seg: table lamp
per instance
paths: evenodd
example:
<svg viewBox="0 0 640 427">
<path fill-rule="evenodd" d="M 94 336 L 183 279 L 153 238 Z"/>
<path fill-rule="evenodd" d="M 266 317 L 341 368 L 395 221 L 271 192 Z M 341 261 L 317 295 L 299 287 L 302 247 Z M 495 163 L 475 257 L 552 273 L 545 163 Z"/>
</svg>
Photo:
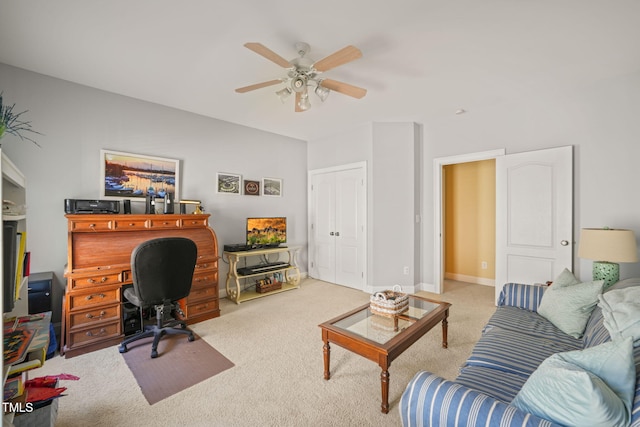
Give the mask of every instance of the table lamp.
<svg viewBox="0 0 640 427">
<path fill-rule="evenodd" d="M 606 227 L 601 229 L 591 228 L 585 228 L 581 230 L 578 257 L 594 260 L 593 265 L 593 280 L 604 280 L 603 290 L 612 285 L 619 280 L 619 262 L 638 262 L 637 249 L 634 232 L 632 230 L 618 229 L 610 229 Z"/>
</svg>

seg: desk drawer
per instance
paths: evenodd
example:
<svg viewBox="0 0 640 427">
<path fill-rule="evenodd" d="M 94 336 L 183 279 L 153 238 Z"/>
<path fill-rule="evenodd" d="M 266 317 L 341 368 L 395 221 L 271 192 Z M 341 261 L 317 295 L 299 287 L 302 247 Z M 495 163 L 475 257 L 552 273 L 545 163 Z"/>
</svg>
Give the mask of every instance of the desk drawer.
<svg viewBox="0 0 640 427">
<path fill-rule="evenodd" d="M 76 232 L 88 232 L 103 231 L 107 231 L 115 229 L 115 221 L 111 220 L 69 220 L 68 227 L 69 231 Z"/>
<path fill-rule="evenodd" d="M 205 314 L 206 313 L 218 311 L 218 299 L 214 299 L 206 301 L 200 303 L 192 304 L 188 304 L 187 308 L 186 313 L 188 319 Z"/>
<path fill-rule="evenodd" d="M 116 226 L 119 231 L 130 230 L 143 230 L 148 228 L 147 226 L 148 224 L 146 220 L 142 219 L 130 219 L 126 220 L 121 220 L 117 221 Z"/>
<path fill-rule="evenodd" d="M 67 346 L 72 347 L 82 344 L 88 344 L 94 342 L 99 342 L 111 337 L 116 337 L 121 335 L 121 323 L 119 318 L 118 320 L 111 323 L 101 324 L 91 328 L 80 331 L 73 331 L 69 333 L 70 341 Z"/>
<path fill-rule="evenodd" d="M 210 299 L 214 299 L 218 297 L 217 289 L 213 286 L 204 286 L 206 287 L 194 288 L 192 287 L 191 291 L 187 299 L 187 304 L 190 309 L 193 303 L 198 301 Z"/>
<path fill-rule="evenodd" d="M 80 312 L 72 312 L 70 315 L 70 324 L 73 329 L 94 323 L 107 320 L 116 320 L 120 319 L 121 313 L 120 309 L 121 305 L 119 304 L 114 306 L 93 308 L 89 310 Z"/>
<path fill-rule="evenodd" d="M 148 227 L 152 229 L 164 229 L 168 228 L 171 229 L 175 229 L 180 227 L 180 220 L 176 219 L 163 219 L 161 220 L 148 220 Z"/>
<path fill-rule="evenodd" d="M 108 304 L 120 304 L 120 288 L 116 288 L 114 289 L 96 291 L 92 293 L 88 293 L 68 295 L 69 301 L 69 309 L 71 310 L 101 304 L 99 305 Z"/>
<path fill-rule="evenodd" d="M 192 282 L 192 292 L 194 288 L 199 288 L 207 286 L 218 286 L 218 270 L 208 271 L 200 271 L 196 270 Z"/>
<path fill-rule="evenodd" d="M 200 270 L 207 269 L 217 269 L 218 265 L 218 263 L 217 259 L 208 259 L 204 257 L 201 258 L 199 257 L 196 262 L 195 269 L 195 273 L 193 274 L 198 274 Z"/>
<path fill-rule="evenodd" d="M 101 274 L 87 277 L 77 278 L 70 278 L 71 286 L 71 290 L 77 289 L 81 289 L 92 288 L 98 286 L 118 284 L 125 282 L 127 280 L 128 276 L 126 271 L 113 272 L 115 273 Z"/>
<path fill-rule="evenodd" d="M 182 227 L 185 228 L 197 228 L 206 227 L 208 223 L 206 215 L 205 217 L 199 218 L 191 218 L 182 220 Z"/>
</svg>

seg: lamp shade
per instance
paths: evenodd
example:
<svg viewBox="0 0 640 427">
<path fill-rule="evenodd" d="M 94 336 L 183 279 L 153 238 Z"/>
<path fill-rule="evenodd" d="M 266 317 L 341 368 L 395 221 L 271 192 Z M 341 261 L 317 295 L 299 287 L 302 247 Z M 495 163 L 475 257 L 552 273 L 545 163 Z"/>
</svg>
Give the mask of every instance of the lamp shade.
<svg viewBox="0 0 640 427">
<path fill-rule="evenodd" d="M 578 257 L 599 261 L 604 261 L 616 263 L 623 262 L 637 262 L 638 260 L 635 236 L 633 230 L 602 228 L 604 229 L 586 228 L 581 230 Z"/>
</svg>

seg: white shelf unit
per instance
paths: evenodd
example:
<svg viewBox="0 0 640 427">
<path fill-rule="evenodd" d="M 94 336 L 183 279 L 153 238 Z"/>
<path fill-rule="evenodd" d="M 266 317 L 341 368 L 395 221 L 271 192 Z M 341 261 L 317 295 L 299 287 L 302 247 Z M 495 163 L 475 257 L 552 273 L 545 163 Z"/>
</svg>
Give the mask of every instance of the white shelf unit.
<svg viewBox="0 0 640 427">
<path fill-rule="evenodd" d="M 26 180 L 24 175 L 5 154 L 0 147 L 0 170 L 2 178 L 2 184 L 0 187 L 0 200 L 4 201 L 9 200 L 17 206 L 26 207 Z M 24 277 L 20 284 L 19 294 L 12 311 L 3 314 L 7 318 L 23 316 L 28 315 L 28 277 Z M 6 215 L 3 207 L 2 221 L 17 221 L 19 232 L 26 232 L 26 214 L 21 213 L 17 215 Z M 11 426 L 15 414 L 12 412 L 3 414 L 3 422 Z M 3 387 L 7 377 L 8 373 L 11 366 L 3 364 Z M 4 281 L 4 263 L 0 261 L 0 281 Z M 0 242 L 4 242 L 4 232 L 3 227 L 0 230 Z M 0 245 L 0 259 L 3 259 L 3 245 Z"/>
<path fill-rule="evenodd" d="M 26 211 L 22 213 L 26 208 L 26 180 L 24 175 L 6 155 L 0 148 L 1 160 L 0 167 L 2 178 L 2 185 L 0 191 L 0 198 L 2 201 L 9 200 L 22 210 L 17 215 L 7 214 L 3 211 L 2 217 L 3 221 L 16 221 L 18 224 L 18 232 L 27 232 L 27 218 Z M 19 297 L 15 302 L 15 306 L 11 312 L 5 313 L 5 317 L 24 316 L 28 314 L 28 278 L 24 277 L 20 284 Z M 3 263 L 0 263 L 0 278 L 4 277 Z M 3 231 L 0 229 L 0 242 L 4 240 Z M 20 259 L 16 262 L 22 262 Z"/>
</svg>

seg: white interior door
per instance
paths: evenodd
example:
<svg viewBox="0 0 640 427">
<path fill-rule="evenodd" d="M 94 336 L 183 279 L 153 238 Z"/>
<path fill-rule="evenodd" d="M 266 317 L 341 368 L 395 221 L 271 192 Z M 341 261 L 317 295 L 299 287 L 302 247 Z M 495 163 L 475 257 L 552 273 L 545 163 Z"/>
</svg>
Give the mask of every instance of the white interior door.
<svg viewBox="0 0 640 427">
<path fill-rule="evenodd" d="M 333 174 L 327 173 L 314 175 L 311 188 L 313 210 L 312 215 L 311 228 L 313 252 L 314 254 L 310 268 L 310 273 L 315 275 L 318 279 L 330 282 L 335 282 L 336 256 L 335 238 L 334 236 L 336 227 L 335 212 L 336 207 L 335 196 L 335 178 Z"/>
<path fill-rule="evenodd" d="M 496 159 L 496 300 L 504 283 L 514 282 L 521 283 L 543 283 L 556 277 L 565 267 L 572 270 L 573 252 L 573 146 L 556 148 L 501 156 Z"/>
<path fill-rule="evenodd" d="M 364 225 L 363 211 L 364 199 L 364 184 L 361 169 L 352 169 L 335 173 L 336 193 L 336 220 L 335 235 L 336 259 L 335 282 L 362 290 L 364 286 L 363 279 L 364 275 L 363 264 L 365 251 L 363 247 Z"/>
<path fill-rule="evenodd" d="M 325 281 L 355 288 L 360 290 L 364 289 L 366 261 L 366 222 L 365 168 L 361 166 L 310 172 L 309 240 L 309 275 Z"/>
</svg>

